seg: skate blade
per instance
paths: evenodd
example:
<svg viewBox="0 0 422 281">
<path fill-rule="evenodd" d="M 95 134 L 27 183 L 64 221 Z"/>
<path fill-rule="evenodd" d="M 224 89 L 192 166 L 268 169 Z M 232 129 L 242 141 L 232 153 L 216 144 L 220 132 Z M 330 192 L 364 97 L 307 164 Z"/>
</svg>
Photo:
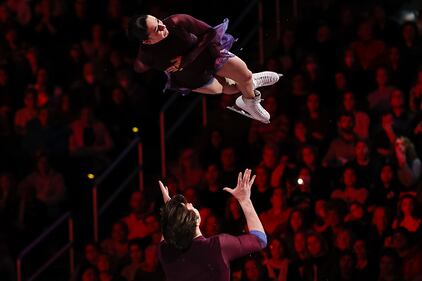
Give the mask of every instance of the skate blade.
<svg viewBox="0 0 422 281">
<path fill-rule="evenodd" d="M 251 115 L 245 111 L 236 106 L 227 106 L 226 108 L 232 111 L 247 117 L 251 119 L 256 120 L 265 124 L 269 124 L 270 122 L 269 120 L 266 122 L 260 120 L 255 118 Z"/>
</svg>

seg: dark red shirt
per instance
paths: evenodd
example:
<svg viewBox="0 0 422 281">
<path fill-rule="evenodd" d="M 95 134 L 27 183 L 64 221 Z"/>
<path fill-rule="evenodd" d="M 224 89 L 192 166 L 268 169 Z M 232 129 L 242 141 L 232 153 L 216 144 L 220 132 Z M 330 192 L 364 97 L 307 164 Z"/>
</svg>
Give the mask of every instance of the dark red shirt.
<svg viewBox="0 0 422 281">
<path fill-rule="evenodd" d="M 159 258 L 168 281 L 230 281 L 230 262 L 235 259 L 260 250 L 262 249 L 262 245 L 257 237 L 251 234 L 247 234 L 239 236 L 234 236 L 226 234 L 221 234 L 207 238 L 201 236 L 194 239 L 189 249 L 184 252 L 178 250 L 170 246 L 164 241 L 160 242 L 159 253 Z"/>
</svg>

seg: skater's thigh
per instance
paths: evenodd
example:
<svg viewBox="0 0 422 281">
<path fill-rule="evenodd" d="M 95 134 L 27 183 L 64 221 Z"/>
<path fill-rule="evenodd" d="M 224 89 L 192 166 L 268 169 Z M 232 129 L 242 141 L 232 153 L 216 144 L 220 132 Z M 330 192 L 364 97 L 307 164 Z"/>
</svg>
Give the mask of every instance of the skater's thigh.
<svg viewBox="0 0 422 281">
<path fill-rule="evenodd" d="M 195 92 L 201 93 L 204 94 L 219 94 L 223 93 L 223 85 L 215 78 L 214 77 L 211 81 L 211 82 L 204 86 L 193 90 Z"/>
<path fill-rule="evenodd" d="M 229 58 L 227 61 L 216 74 L 220 76 L 229 78 L 237 82 L 251 79 L 252 75 L 251 71 L 248 68 L 245 62 L 236 56 Z"/>
</svg>

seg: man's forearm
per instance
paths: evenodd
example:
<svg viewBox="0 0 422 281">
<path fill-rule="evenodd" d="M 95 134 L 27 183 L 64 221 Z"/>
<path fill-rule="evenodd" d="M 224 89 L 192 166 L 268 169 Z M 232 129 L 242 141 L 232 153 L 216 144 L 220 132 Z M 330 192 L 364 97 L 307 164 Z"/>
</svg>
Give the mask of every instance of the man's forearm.
<svg viewBox="0 0 422 281">
<path fill-rule="evenodd" d="M 239 202 L 245 216 L 247 224 L 249 231 L 255 230 L 258 231 L 265 233 L 263 226 L 253 205 L 252 201 L 249 198 L 248 200 L 240 201 Z"/>
</svg>

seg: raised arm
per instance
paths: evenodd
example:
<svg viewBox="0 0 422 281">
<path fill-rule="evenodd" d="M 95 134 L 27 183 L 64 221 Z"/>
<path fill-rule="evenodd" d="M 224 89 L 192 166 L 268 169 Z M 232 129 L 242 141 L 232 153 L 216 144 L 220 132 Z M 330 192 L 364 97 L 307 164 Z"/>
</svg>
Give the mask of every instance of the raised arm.
<svg viewBox="0 0 422 281">
<path fill-rule="evenodd" d="M 251 179 L 251 170 L 247 168 L 242 176 L 241 171 L 238 176 L 237 186 L 233 189 L 225 187 L 224 190 L 232 194 L 238 201 L 244 213 L 249 231 L 253 233 L 255 231 L 261 232 L 265 237 L 265 232 L 262 224 L 257 214 L 252 202 L 250 198 L 251 192 L 251 188 L 256 176 L 254 174 Z"/>
</svg>

